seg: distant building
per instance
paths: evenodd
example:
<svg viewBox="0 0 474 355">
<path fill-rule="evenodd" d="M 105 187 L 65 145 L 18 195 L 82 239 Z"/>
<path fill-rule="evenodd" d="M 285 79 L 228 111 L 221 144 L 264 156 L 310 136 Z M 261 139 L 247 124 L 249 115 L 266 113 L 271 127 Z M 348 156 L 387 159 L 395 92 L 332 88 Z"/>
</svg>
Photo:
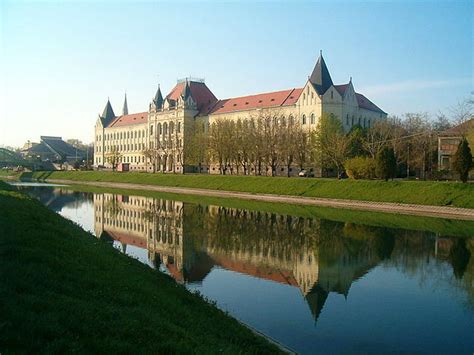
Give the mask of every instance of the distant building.
<svg viewBox="0 0 474 355">
<path fill-rule="evenodd" d="M 467 136 L 470 132 L 474 132 L 474 118 L 461 124 L 446 130 L 442 132 L 438 135 L 438 170 L 452 170 L 453 157 L 457 150 L 462 138 Z M 474 148 L 472 145 L 470 150 L 474 152 Z"/>
<path fill-rule="evenodd" d="M 95 127 L 94 165 L 110 167 L 118 162 L 130 163 L 130 170 L 171 172 L 182 173 L 186 170 L 194 172 L 194 167 L 186 166 L 183 162 L 184 147 L 189 144 L 195 127 L 199 124 L 206 128 L 218 119 L 238 120 L 266 114 L 276 114 L 285 116 L 294 122 L 299 122 L 302 128 L 310 131 L 316 128 L 322 114 L 332 114 L 339 118 L 346 133 L 355 125 L 369 128 L 378 120 L 386 118 L 387 114 L 365 96 L 355 91 L 351 78 L 347 83 L 339 85 L 333 83 L 329 71 L 321 53 L 314 68 L 303 87 L 254 95 L 218 100 L 202 79 L 187 78 L 178 81 L 175 87 L 164 98 L 159 87 L 147 111 L 129 114 L 126 97 L 121 115 L 116 116 L 108 100 L 102 114 L 98 117 Z M 210 173 L 219 173 L 218 169 L 214 168 L 212 166 L 203 168 Z M 152 157 L 148 154 L 150 150 L 154 151 Z M 283 168 L 280 174 L 286 174 Z"/>
<path fill-rule="evenodd" d="M 26 142 L 20 152 L 23 157 L 35 158 L 42 161 L 59 162 L 61 163 L 66 162 L 73 163 L 76 161 L 81 161 L 85 159 L 86 153 L 84 150 L 79 149 L 64 141 L 61 137 L 47 136 L 40 136 L 40 143 Z"/>
</svg>

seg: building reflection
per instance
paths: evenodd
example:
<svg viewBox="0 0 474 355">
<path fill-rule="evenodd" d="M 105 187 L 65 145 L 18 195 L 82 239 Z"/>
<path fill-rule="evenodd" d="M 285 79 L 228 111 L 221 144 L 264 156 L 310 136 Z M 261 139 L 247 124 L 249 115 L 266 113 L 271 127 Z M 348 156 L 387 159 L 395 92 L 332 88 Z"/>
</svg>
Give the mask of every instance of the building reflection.
<svg viewBox="0 0 474 355">
<path fill-rule="evenodd" d="M 330 292 L 347 296 L 352 283 L 380 263 L 389 262 L 396 266 L 401 265 L 409 271 L 419 272 L 423 263 L 432 259 L 445 261 L 452 264 L 455 275 L 467 281 L 468 292 L 473 300 L 473 260 L 470 256 L 473 249 L 472 239 L 442 238 L 432 233 L 400 230 L 305 218 L 216 206 L 205 206 L 161 199 L 103 193 L 94 195 L 94 223 L 96 236 L 105 240 L 118 242 L 125 253 L 128 245 L 148 250 L 149 259 L 156 268 L 163 266 L 177 282 L 192 283 L 201 282 L 212 269 L 217 267 L 298 288 L 305 299 L 314 318 L 318 317 Z"/>
</svg>

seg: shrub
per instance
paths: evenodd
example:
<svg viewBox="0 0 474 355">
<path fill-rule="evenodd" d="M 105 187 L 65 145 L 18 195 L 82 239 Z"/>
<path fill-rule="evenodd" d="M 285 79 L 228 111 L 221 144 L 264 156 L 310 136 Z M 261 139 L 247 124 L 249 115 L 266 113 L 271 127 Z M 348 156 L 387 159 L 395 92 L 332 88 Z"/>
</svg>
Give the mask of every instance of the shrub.
<svg viewBox="0 0 474 355">
<path fill-rule="evenodd" d="M 362 157 L 360 156 L 347 160 L 344 165 L 346 170 L 347 175 L 351 178 L 356 179 L 370 179 L 375 177 L 375 172 L 376 164 L 374 159 L 367 157 Z"/>
</svg>

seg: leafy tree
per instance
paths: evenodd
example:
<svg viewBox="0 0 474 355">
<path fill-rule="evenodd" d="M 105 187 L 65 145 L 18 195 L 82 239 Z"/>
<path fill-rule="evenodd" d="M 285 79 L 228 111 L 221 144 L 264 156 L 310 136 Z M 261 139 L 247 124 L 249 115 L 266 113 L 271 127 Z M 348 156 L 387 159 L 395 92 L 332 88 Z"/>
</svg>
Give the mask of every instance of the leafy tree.
<svg viewBox="0 0 474 355">
<path fill-rule="evenodd" d="M 344 133 L 341 121 L 334 114 L 323 114 L 320 119 L 316 130 L 314 133 L 315 150 L 315 155 L 320 158 L 321 168 L 336 168 L 338 177 L 343 167 L 343 164 L 347 157 L 347 153 L 348 141 L 346 136 Z"/>
<path fill-rule="evenodd" d="M 460 179 L 461 177 L 462 182 L 466 183 L 468 178 L 469 171 L 472 166 L 472 156 L 470 147 L 466 138 L 463 138 L 460 143 L 456 152 L 454 156 L 453 167 L 456 172 L 460 174 Z"/>
<path fill-rule="evenodd" d="M 364 143 L 366 140 L 366 130 L 359 125 L 354 125 L 351 129 L 347 136 L 348 141 L 347 146 L 348 144 L 347 151 L 347 157 L 350 158 L 367 155 L 367 151 L 365 149 Z"/>
<path fill-rule="evenodd" d="M 379 178 L 385 179 L 387 182 L 389 178 L 393 178 L 395 176 L 397 167 L 395 154 L 393 148 L 384 147 L 377 155 L 376 164 L 376 172 Z"/>
</svg>

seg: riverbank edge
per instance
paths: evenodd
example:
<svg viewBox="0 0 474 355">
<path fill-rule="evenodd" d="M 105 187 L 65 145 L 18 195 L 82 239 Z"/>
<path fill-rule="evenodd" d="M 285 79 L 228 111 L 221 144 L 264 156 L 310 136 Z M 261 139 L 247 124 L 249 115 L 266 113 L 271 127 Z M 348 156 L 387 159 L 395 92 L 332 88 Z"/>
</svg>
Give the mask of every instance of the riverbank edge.
<svg viewBox="0 0 474 355">
<path fill-rule="evenodd" d="M 135 190 L 144 190 L 168 193 L 194 195 L 211 197 L 230 198 L 268 202 L 315 206 L 348 209 L 419 216 L 465 220 L 474 220 L 474 209 L 445 206 L 438 206 L 382 202 L 349 200 L 345 199 L 339 199 L 321 198 L 297 196 L 252 193 L 192 188 L 174 187 L 143 184 L 138 184 L 114 182 L 75 180 L 28 178 L 28 180 L 62 184 L 72 184 Z"/>
<path fill-rule="evenodd" d="M 234 350 L 238 349 L 244 353 L 250 353 L 257 349 L 263 353 L 274 353 L 280 351 L 284 353 L 294 353 L 277 341 L 230 316 L 199 295 L 190 292 L 183 286 L 178 284 L 170 277 L 148 267 L 138 261 L 121 253 L 72 222 L 50 210 L 37 201 L 21 193 L 11 189 L 8 185 L 0 181 L 0 206 L 5 207 L 3 216 L 0 216 L 0 224 L 5 234 L 0 237 L 0 241 L 3 246 L 3 253 L 10 256 L 4 265 L 6 273 L 0 278 L 0 295 L 5 296 L 5 304 L 0 305 L 4 317 L 0 339 L 0 350 L 7 351 L 12 350 L 29 349 L 28 344 L 24 344 L 26 338 L 33 338 L 43 352 L 50 345 L 35 338 L 34 329 L 30 333 L 25 331 L 22 335 L 14 333 L 23 327 L 15 322 L 21 321 L 22 316 L 17 314 L 9 319 L 10 310 L 27 304 L 26 300 L 36 296 L 27 291 L 24 295 L 19 290 L 23 290 L 21 275 L 26 274 L 31 278 L 31 261 L 13 260 L 24 253 L 22 248 L 27 248 L 29 253 L 37 248 L 38 255 L 33 259 L 33 263 L 41 260 L 40 267 L 33 272 L 48 264 L 47 256 L 51 254 L 49 250 L 41 250 L 37 246 L 21 240 L 13 240 L 12 234 L 20 233 L 20 238 L 27 235 L 19 231 L 17 224 L 13 225 L 13 214 L 26 213 L 34 220 L 29 226 L 28 240 L 35 240 L 36 237 L 41 238 L 41 246 L 45 241 L 45 236 L 53 235 L 61 231 L 64 238 L 71 238 L 62 240 L 60 255 L 52 255 L 55 264 L 61 262 L 61 255 L 69 255 L 74 253 L 73 249 L 80 247 L 82 252 L 81 257 L 88 262 L 90 271 L 85 264 L 80 265 L 80 274 L 87 275 L 94 274 L 94 260 L 97 255 L 97 248 L 101 248 L 101 253 L 107 253 L 105 257 L 113 261 L 111 268 L 123 267 L 139 279 L 152 280 L 153 284 L 143 284 L 134 282 L 137 278 L 123 281 L 119 285 L 133 286 L 133 293 L 141 292 L 136 288 L 143 288 L 146 295 L 152 287 L 158 294 L 172 289 L 172 294 L 158 296 L 170 299 L 181 307 L 185 307 L 188 312 L 200 313 L 209 312 L 209 319 L 200 320 L 206 322 L 210 320 L 221 325 L 218 329 L 218 334 L 213 334 L 213 340 L 219 339 L 225 347 L 227 336 Z M 109 284 L 107 289 L 95 290 L 98 295 L 115 293 L 123 296 L 124 289 L 111 289 Z M 66 297 L 70 303 L 71 294 L 55 294 L 55 297 L 43 300 L 47 304 L 57 298 Z M 193 326 L 189 325 L 185 330 L 186 337 L 193 333 Z M 14 271 L 17 277 L 6 272 L 13 269 L 8 263 L 15 264 Z M 209 353 L 218 353 L 223 349 L 209 348 Z M 159 320 L 169 323 L 176 327 L 174 319 Z M 241 341 L 242 349 L 235 346 L 235 341 Z M 116 277 L 112 269 L 108 275 L 112 278 Z M 43 279 L 39 277 L 34 281 L 41 283 Z M 19 270 L 20 265 L 25 265 L 25 270 Z M 75 310 L 68 307 L 68 311 L 74 314 Z M 80 302 L 87 301 L 82 294 Z M 130 339 L 135 339 L 133 334 L 128 334 Z M 123 312 L 123 308 L 111 311 Z M 141 331 L 137 327 L 135 337 Z M 73 334 L 74 338 L 83 338 L 84 334 L 80 337 Z M 49 338 L 51 335 L 50 330 L 46 329 Z M 48 312 L 43 308 L 41 315 Z M 47 227 L 51 224 L 55 225 L 52 229 Z M 97 319 L 90 319 L 92 325 Z M 190 336 L 192 342 L 198 339 Z M 95 335 L 92 328 L 90 336 Z M 68 332 L 61 327 L 61 332 Z M 36 313 L 36 309 L 23 311 L 32 311 Z M 133 297 L 132 293 L 125 297 Z M 183 351 L 178 347 L 175 351 Z M 13 207 L 9 210 L 6 206 Z M 31 305 L 35 308 L 39 305 Z M 13 333 L 13 337 L 7 337 Z M 79 289 L 75 292 L 81 293 Z"/>
</svg>

